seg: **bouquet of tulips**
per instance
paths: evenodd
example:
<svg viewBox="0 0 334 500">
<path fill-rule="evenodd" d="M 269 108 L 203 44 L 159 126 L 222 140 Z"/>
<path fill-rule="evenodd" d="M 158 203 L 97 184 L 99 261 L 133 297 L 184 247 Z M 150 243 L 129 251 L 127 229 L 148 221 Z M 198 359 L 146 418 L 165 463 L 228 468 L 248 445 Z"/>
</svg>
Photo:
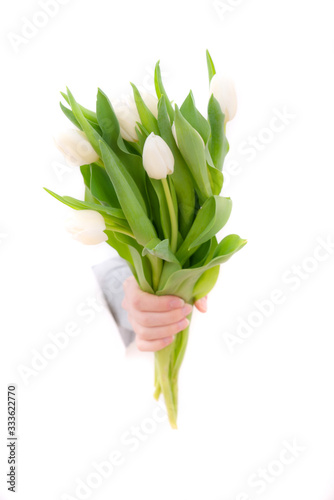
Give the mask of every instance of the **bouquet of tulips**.
<svg viewBox="0 0 334 500">
<path fill-rule="evenodd" d="M 56 144 L 64 154 L 69 164 L 80 166 L 85 188 L 84 201 L 67 196 L 60 196 L 47 189 L 50 194 L 76 211 L 68 224 L 68 228 L 76 239 L 87 244 L 108 243 L 126 260 L 141 289 L 146 292 L 159 295 L 172 294 L 191 304 L 206 295 L 213 287 L 217 279 L 220 266 L 245 245 L 246 241 L 233 233 L 218 242 L 216 236 L 229 219 L 232 205 L 230 198 L 219 196 L 223 185 L 222 166 L 229 147 L 226 137 L 226 124 L 236 113 L 236 100 L 234 86 L 227 78 L 217 76 L 209 51 L 207 53 L 210 93 L 206 118 L 197 110 L 191 90 L 180 107 L 170 101 L 163 85 L 159 62 L 155 68 L 155 84 L 156 96 L 141 92 L 132 84 L 133 98 L 126 102 L 118 102 L 113 105 L 102 90 L 98 89 L 95 111 L 91 111 L 77 103 L 69 89 L 63 96 L 68 105 L 60 107 L 76 128 L 56 136 Z M 155 353 L 155 399 L 163 393 L 171 427 L 176 428 L 178 393 L 178 376 L 187 345 L 189 326 L 178 334 L 170 345 Z"/>
</svg>

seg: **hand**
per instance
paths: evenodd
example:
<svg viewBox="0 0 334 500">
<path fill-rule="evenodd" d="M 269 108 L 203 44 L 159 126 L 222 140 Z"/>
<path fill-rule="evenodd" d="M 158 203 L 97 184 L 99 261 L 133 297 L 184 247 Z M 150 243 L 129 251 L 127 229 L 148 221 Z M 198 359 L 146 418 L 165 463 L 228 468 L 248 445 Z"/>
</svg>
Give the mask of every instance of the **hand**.
<svg viewBox="0 0 334 500">
<path fill-rule="evenodd" d="M 189 320 L 186 318 L 192 310 L 192 306 L 186 303 L 178 297 L 172 295 L 158 296 L 144 292 L 139 287 L 134 277 L 130 277 L 124 282 L 123 286 L 125 293 L 125 297 L 122 303 L 122 307 L 128 312 L 128 318 L 136 335 L 136 345 L 140 351 L 158 351 L 173 341 L 175 335 L 185 329 L 189 324 Z M 207 308 L 207 296 L 195 302 L 196 308 L 202 312 L 206 312 Z"/>
</svg>

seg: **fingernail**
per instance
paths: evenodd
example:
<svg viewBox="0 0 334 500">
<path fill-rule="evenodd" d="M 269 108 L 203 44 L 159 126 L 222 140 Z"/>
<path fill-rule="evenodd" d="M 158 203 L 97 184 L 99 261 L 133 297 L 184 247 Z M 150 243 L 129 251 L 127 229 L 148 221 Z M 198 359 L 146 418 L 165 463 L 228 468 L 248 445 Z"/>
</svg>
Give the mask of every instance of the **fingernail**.
<svg viewBox="0 0 334 500">
<path fill-rule="evenodd" d="M 192 306 L 190 304 L 186 304 L 182 309 L 182 312 L 184 316 L 186 316 L 190 314 L 192 310 Z"/>
<path fill-rule="evenodd" d="M 171 344 L 173 342 L 174 338 L 174 336 L 172 337 L 168 337 L 163 339 L 164 344 L 167 345 Z"/>
<path fill-rule="evenodd" d="M 180 330 L 181 331 L 188 327 L 189 325 L 189 320 L 186 318 L 182 320 L 178 323 Z"/>
<path fill-rule="evenodd" d="M 185 302 L 184 300 L 179 298 L 176 298 L 171 300 L 170 305 L 171 309 L 173 309 L 180 308 L 184 306 Z"/>
<path fill-rule="evenodd" d="M 201 298 L 199 302 L 200 302 L 200 306 L 203 311 L 207 311 L 207 300 L 205 298 Z"/>
</svg>

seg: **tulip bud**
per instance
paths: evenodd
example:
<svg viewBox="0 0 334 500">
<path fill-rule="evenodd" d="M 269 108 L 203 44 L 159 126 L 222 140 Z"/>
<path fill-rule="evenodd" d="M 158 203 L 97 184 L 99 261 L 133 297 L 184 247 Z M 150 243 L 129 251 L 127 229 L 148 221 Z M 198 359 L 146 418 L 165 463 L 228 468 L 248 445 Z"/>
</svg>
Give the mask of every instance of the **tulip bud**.
<svg viewBox="0 0 334 500">
<path fill-rule="evenodd" d="M 120 127 L 120 132 L 123 139 L 132 142 L 138 142 L 138 137 L 136 131 L 136 122 L 140 122 L 140 118 L 133 98 L 128 97 L 125 99 L 116 101 L 112 103 L 114 111 L 118 120 Z"/>
<path fill-rule="evenodd" d="M 53 138 L 57 148 L 62 152 L 65 157 L 67 164 L 71 166 L 79 166 L 96 162 L 100 158 L 91 145 L 86 136 L 85 133 L 77 129 L 69 129 L 59 133 Z"/>
<path fill-rule="evenodd" d="M 148 108 L 155 117 L 156 119 L 158 116 L 158 100 L 153 94 L 149 93 L 144 90 L 140 91 L 141 96 L 144 102 Z"/>
<path fill-rule="evenodd" d="M 108 237 L 103 231 L 107 228 L 103 217 L 99 212 L 92 210 L 75 210 L 73 214 L 68 218 L 65 224 L 66 229 L 72 236 L 76 240 L 88 245 L 92 245 L 101 243 L 107 241 Z"/>
<path fill-rule="evenodd" d="M 174 157 L 172 152 L 167 144 L 160 136 L 156 135 L 152 132 L 146 139 L 143 150 L 143 165 L 149 176 L 154 179 L 162 179 L 167 177 L 167 175 L 172 174 L 174 170 Z"/>
<path fill-rule="evenodd" d="M 211 80 L 210 87 L 210 94 L 213 94 L 219 103 L 222 110 L 225 116 L 225 123 L 233 119 L 236 113 L 237 107 L 237 100 L 236 93 L 233 81 L 227 77 L 219 76 L 216 73 Z"/>
</svg>

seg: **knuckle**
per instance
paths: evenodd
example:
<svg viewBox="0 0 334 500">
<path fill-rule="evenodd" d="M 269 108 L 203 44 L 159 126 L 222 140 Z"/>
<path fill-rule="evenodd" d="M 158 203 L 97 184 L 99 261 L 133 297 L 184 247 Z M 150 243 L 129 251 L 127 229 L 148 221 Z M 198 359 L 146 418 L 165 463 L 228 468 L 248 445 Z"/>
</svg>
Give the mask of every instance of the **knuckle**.
<svg viewBox="0 0 334 500">
<path fill-rule="evenodd" d="M 171 338 L 172 340 L 173 336 L 167 336 L 163 339 L 161 339 L 157 345 L 157 349 L 155 350 L 161 350 L 165 347 L 171 343 Z"/>
<path fill-rule="evenodd" d="M 170 332 L 169 330 L 170 335 L 175 335 L 173 334 L 178 333 L 183 329 L 180 323 L 181 322 L 177 322 L 172 325 L 171 324 Z"/>
<path fill-rule="evenodd" d="M 128 285 L 130 284 L 131 278 L 130 276 L 129 278 L 125 279 L 123 283 L 123 288 L 125 292 L 128 290 Z"/>
<path fill-rule="evenodd" d="M 147 332 L 146 328 L 142 325 L 138 324 L 136 326 L 136 331 L 137 337 L 141 340 L 146 340 Z"/>
<path fill-rule="evenodd" d="M 173 323 L 175 323 L 179 321 L 183 318 L 182 312 L 179 308 L 178 310 L 172 311 L 170 314 L 170 318 Z"/>
<path fill-rule="evenodd" d="M 141 295 L 137 294 L 132 298 L 132 303 L 133 307 L 137 310 L 141 310 L 142 305 L 142 301 L 140 296 Z"/>
<path fill-rule="evenodd" d="M 149 314 L 143 314 L 141 318 L 141 324 L 146 327 L 153 327 L 155 323 L 154 318 Z"/>
</svg>

